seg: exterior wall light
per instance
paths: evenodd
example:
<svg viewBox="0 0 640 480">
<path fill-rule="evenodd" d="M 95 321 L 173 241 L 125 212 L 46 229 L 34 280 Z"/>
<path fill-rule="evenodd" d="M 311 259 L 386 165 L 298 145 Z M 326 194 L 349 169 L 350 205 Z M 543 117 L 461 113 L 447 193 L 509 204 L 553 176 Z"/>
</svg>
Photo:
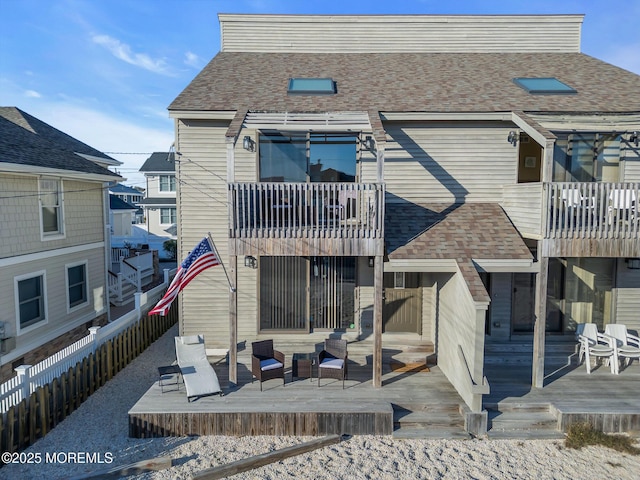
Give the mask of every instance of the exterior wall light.
<svg viewBox="0 0 640 480">
<path fill-rule="evenodd" d="M 362 140 L 362 144 L 365 149 L 369 151 L 373 151 L 374 147 L 374 141 L 372 135 L 368 135 Z"/>
<path fill-rule="evenodd" d="M 375 257 L 371 256 L 369 257 L 368 258 L 368 265 L 371 269 L 372 268 L 374 267 L 374 263 Z"/>
<path fill-rule="evenodd" d="M 630 136 L 629 138 L 629 142 L 632 142 L 637 148 L 639 145 L 639 135 L 638 131 L 633 131 Z"/>
<path fill-rule="evenodd" d="M 244 263 L 245 267 L 250 267 L 248 268 L 256 269 L 257 267 L 257 260 L 255 257 L 251 256 L 245 256 L 244 261 Z"/>
<path fill-rule="evenodd" d="M 250 136 L 246 135 L 248 136 L 244 136 L 243 141 L 243 148 L 248 151 L 253 152 L 255 152 L 255 143 Z"/>
<path fill-rule="evenodd" d="M 510 131 L 508 135 L 507 141 L 513 145 L 515 147 L 517 143 L 519 135 L 518 134 L 516 131 Z"/>
</svg>

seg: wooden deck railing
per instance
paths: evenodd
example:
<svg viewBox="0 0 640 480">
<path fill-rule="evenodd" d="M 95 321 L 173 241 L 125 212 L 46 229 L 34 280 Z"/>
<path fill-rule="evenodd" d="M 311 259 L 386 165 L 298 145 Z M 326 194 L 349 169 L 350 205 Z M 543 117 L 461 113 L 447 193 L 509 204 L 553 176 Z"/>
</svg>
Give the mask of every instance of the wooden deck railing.
<svg viewBox="0 0 640 480">
<path fill-rule="evenodd" d="M 640 197 L 640 183 L 579 182 L 545 183 L 545 201 L 548 213 L 544 238 L 553 239 L 560 238 L 615 239 L 635 239 L 639 233 L 640 222 L 638 201 Z"/>
<path fill-rule="evenodd" d="M 230 194 L 229 221 L 231 238 L 383 238 L 384 184 L 341 183 L 229 183 Z"/>
</svg>

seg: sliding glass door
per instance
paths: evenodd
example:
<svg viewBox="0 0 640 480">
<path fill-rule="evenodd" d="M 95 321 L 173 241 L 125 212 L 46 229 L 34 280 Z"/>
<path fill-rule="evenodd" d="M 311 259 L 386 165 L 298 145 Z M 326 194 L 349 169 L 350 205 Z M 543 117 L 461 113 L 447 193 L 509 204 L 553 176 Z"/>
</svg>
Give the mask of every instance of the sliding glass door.
<svg viewBox="0 0 640 480">
<path fill-rule="evenodd" d="M 259 266 L 260 324 L 260 331 L 288 331 L 295 332 L 315 330 L 345 330 L 354 327 L 356 259 L 352 257 L 261 257 Z"/>
</svg>

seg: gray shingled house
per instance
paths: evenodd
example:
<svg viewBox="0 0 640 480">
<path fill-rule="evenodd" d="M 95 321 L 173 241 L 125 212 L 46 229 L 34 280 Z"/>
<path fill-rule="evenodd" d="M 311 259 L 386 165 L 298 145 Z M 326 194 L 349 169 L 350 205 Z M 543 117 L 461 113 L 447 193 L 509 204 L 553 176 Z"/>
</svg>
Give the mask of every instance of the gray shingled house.
<svg viewBox="0 0 640 480">
<path fill-rule="evenodd" d="M 485 346 L 501 343 L 529 345 L 533 364 L 532 385 L 542 387 L 546 349 L 574 340 L 577 323 L 623 323 L 632 329 L 640 329 L 640 254 L 638 205 L 640 178 L 640 76 L 579 52 L 583 15 L 504 16 L 309 16 L 220 14 L 221 50 L 168 107 L 175 126 L 179 255 L 181 259 L 210 231 L 235 289 L 230 289 L 223 268 L 212 268 L 200 274 L 181 295 L 180 326 L 181 334 L 204 334 L 208 348 L 230 348 L 230 380 L 235 381 L 237 342 L 271 338 L 281 344 L 338 336 L 371 345 L 373 385 L 381 386 L 382 349 L 389 342 L 433 345 L 439 367 L 473 412 L 479 412 L 489 387 L 485 380 Z"/>
</svg>

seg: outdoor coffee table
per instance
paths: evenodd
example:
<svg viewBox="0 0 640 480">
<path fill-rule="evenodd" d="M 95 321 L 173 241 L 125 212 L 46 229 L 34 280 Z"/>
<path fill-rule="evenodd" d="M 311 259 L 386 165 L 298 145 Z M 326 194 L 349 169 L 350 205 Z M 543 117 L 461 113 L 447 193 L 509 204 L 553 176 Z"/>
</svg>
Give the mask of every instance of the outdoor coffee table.
<svg viewBox="0 0 640 480">
<path fill-rule="evenodd" d="M 166 380 L 163 384 L 163 377 L 169 375 L 175 374 L 176 378 L 175 384 L 178 386 L 178 391 L 180 388 L 179 377 L 182 373 L 179 365 L 175 364 L 176 365 L 162 366 L 158 367 L 159 381 L 159 385 L 161 388 L 161 392 L 164 393 L 164 387 L 166 384 Z M 170 384 L 173 385 L 173 383 Z"/>
<path fill-rule="evenodd" d="M 315 363 L 317 353 L 294 353 L 292 361 L 292 378 L 309 378 L 311 382 L 313 379 L 313 366 Z"/>
</svg>

